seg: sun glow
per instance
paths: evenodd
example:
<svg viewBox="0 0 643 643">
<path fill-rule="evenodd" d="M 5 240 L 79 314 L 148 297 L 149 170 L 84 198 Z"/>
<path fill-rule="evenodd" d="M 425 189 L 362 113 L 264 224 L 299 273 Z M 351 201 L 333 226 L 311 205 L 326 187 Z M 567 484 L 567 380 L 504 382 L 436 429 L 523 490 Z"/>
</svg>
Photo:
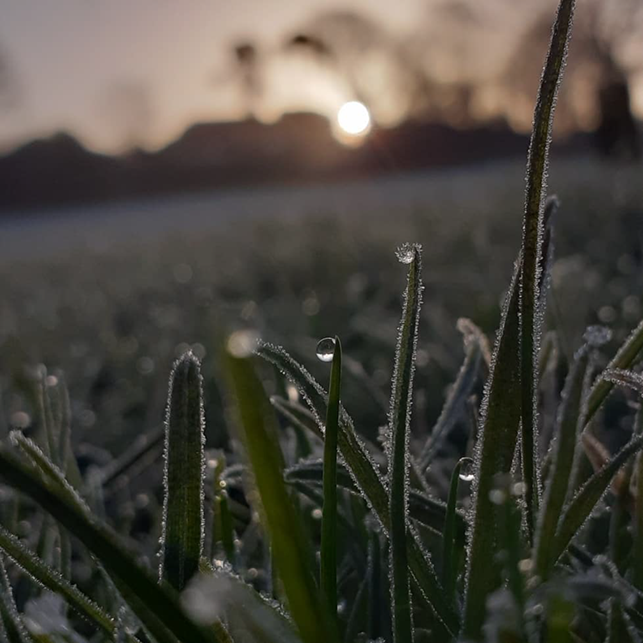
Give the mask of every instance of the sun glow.
<svg viewBox="0 0 643 643">
<path fill-rule="evenodd" d="M 343 104 L 338 111 L 337 116 L 337 124 L 343 133 L 352 136 L 363 136 L 367 134 L 370 128 L 371 120 L 370 114 L 367 108 L 363 103 L 356 101 L 351 101 Z"/>
</svg>

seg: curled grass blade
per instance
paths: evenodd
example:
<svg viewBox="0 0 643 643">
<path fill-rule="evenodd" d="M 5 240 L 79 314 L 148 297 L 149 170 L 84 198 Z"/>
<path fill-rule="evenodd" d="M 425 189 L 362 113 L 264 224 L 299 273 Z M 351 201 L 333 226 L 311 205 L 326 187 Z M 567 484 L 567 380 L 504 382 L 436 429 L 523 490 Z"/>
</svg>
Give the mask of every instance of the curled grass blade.
<svg viewBox="0 0 643 643">
<path fill-rule="evenodd" d="M 62 596 L 73 609 L 93 623 L 109 636 L 113 635 L 115 628 L 114 621 L 97 604 L 87 597 L 55 570 L 47 565 L 25 546 L 12 534 L 0 525 L 0 549 L 29 575 L 42 586 Z"/>
<path fill-rule="evenodd" d="M 533 525 L 539 502 L 539 483 L 534 454 L 537 444 L 535 381 L 537 377 L 535 358 L 538 350 L 538 322 L 536 311 L 539 298 L 539 270 L 543 249 L 543 215 L 549 150 L 555 104 L 569 41 L 575 0 L 561 0 L 554 25 L 547 56 L 540 82 L 527 161 L 527 182 L 523 223 L 522 256 L 520 287 L 521 338 L 520 347 L 521 362 L 522 430 L 522 455 L 523 479 L 527 485 L 525 500 L 528 531 L 531 539 L 533 535 Z"/>
<path fill-rule="evenodd" d="M 470 525 L 464 612 L 463 635 L 474 640 L 480 637 L 485 615 L 487 595 L 495 589 L 496 573 L 494 558 L 497 552 L 498 530 L 495 507 L 490 497 L 496 475 L 506 474 L 510 472 L 517 440 L 521 406 L 520 387 L 519 277 L 521 261 L 516 263 L 511 284 L 506 299 L 493 357 L 491 371 L 482 405 L 482 416 L 480 438 L 478 442 L 472 504 L 473 512 Z"/>
<path fill-rule="evenodd" d="M 611 481 L 628 459 L 643 447 L 643 436 L 637 436 L 621 449 L 613 459 L 593 475 L 583 486 L 565 509 L 560 519 L 555 539 L 550 545 L 551 549 L 551 560 L 554 564 L 565 551 L 575 535 L 589 517 L 607 489 Z"/>
<path fill-rule="evenodd" d="M 582 411 L 583 400 L 587 385 L 587 369 L 589 361 L 589 351 L 586 345 L 580 349 L 565 384 L 555 430 L 551 470 L 538 520 L 535 544 L 535 564 L 536 574 L 543 580 L 547 579 L 551 567 L 550 546 L 555 536 L 560 516 L 569 485 L 575 451 L 578 443 L 578 436 L 584 425 L 584 419 Z"/>
<path fill-rule="evenodd" d="M 465 358 L 455 381 L 450 390 L 441 413 L 426 442 L 419 457 L 420 470 L 425 471 L 430 465 L 447 435 L 457 421 L 467 413 L 466 404 L 476 382 L 484 354 L 487 350 L 486 339 L 481 331 L 475 332 L 468 330 L 469 326 L 474 326 L 471 322 L 460 320 L 457 327 L 464 333 Z"/>
<path fill-rule="evenodd" d="M 323 494 L 323 503 L 320 572 L 320 585 L 333 619 L 336 619 L 337 593 L 337 441 L 339 417 L 342 362 L 342 349 L 339 337 L 335 337 L 335 346 L 332 362 L 324 441 Z"/>
<path fill-rule="evenodd" d="M 390 526 L 390 517 L 386 490 L 381 479 L 381 475 L 355 430 L 352 420 L 346 411 L 340 406 L 338 445 L 347 468 L 361 494 L 373 510 L 388 537 Z M 459 617 L 446 600 L 435 570 L 431 562 L 423 552 L 416 534 L 410 529 L 409 537 L 409 565 L 422 599 L 438 616 L 452 634 L 456 633 L 459 626 Z M 260 343 L 257 354 L 277 367 L 297 388 L 308 404 L 319 426 L 323 427 L 322 418 L 326 408 L 326 395 L 324 390 L 305 368 L 298 363 L 283 349 L 266 343 Z"/>
<path fill-rule="evenodd" d="M 132 595 L 142 597 L 147 608 L 176 638 L 188 640 L 192 643 L 212 643 L 215 639 L 204 632 L 185 615 L 178 604 L 177 596 L 168 587 L 159 586 L 148 570 L 144 569 L 123 547 L 109 528 L 95 519 L 92 515 L 71 502 L 56 486 L 41 479 L 35 470 L 19 460 L 5 445 L 0 445 L 0 478 L 39 504 L 73 535 L 81 541 L 113 577 L 129 589 Z M 131 605 L 133 610 L 145 624 L 147 614 L 137 610 L 138 605 Z"/>
<path fill-rule="evenodd" d="M 307 643 L 325 643 L 335 639 L 315 583 L 311 565 L 312 557 L 296 512 L 282 478 L 282 455 L 272 436 L 276 434 L 275 417 L 249 359 L 245 357 L 237 357 L 227 350 L 225 356 L 225 369 L 228 376 L 231 399 L 239 420 L 240 434 L 260 498 L 265 525 L 270 536 L 271 546 L 288 602 L 289 608 L 303 641 Z"/>
<path fill-rule="evenodd" d="M 202 382 L 199 360 L 191 353 L 185 353 L 175 364 L 171 375 L 166 418 L 164 488 L 164 497 L 159 577 L 164 578 L 178 591 L 182 590 L 193 575 L 197 572 L 204 545 L 204 512 L 203 508 L 205 460 L 204 453 L 205 438 L 202 393 Z"/>
<path fill-rule="evenodd" d="M 399 329 L 394 368 L 389 419 L 389 439 L 387 443 L 390 532 L 389 560 L 393 621 L 393 638 L 396 643 L 413 642 L 413 631 L 407 545 L 407 512 L 409 481 L 409 440 L 416 348 L 422 299 L 421 250 L 419 246 L 399 250 L 405 255 L 404 263 L 410 263 L 405 291 L 401 325 Z"/>
</svg>

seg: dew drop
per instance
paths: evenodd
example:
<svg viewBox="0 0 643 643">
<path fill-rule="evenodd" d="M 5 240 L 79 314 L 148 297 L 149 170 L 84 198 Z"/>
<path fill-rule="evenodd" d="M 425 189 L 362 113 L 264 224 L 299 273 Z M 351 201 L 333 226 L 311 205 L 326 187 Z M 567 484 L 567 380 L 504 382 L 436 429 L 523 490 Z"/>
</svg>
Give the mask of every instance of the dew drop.
<svg viewBox="0 0 643 643">
<path fill-rule="evenodd" d="M 459 480 L 466 482 L 471 482 L 475 479 L 474 470 L 474 463 L 473 459 L 469 458 L 462 458 L 460 461 L 461 466 L 459 474 Z"/>
<path fill-rule="evenodd" d="M 330 337 L 326 337 L 318 342 L 316 349 L 316 354 L 318 358 L 323 362 L 331 362 L 333 358 L 335 347 L 335 340 Z"/>
<path fill-rule="evenodd" d="M 399 261 L 404 264 L 410 264 L 414 260 L 415 252 L 415 248 L 413 244 L 407 243 L 403 243 L 396 251 L 396 255 Z"/>
</svg>

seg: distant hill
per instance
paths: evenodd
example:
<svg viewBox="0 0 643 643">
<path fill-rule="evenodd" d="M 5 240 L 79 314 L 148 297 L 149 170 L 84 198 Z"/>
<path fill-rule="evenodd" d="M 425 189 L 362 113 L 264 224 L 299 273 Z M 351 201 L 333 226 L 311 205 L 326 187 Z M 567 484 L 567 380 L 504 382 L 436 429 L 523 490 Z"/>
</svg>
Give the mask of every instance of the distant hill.
<svg viewBox="0 0 643 643">
<path fill-rule="evenodd" d="M 47 139 L 30 142 L 0 159 L 0 210 L 26 209 L 75 203 L 86 203 L 174 192 L 183 192 L 255 184 L 321 181 L 407 170 L 473 163 L 526 153 L 528 139 L 502 126 L 482 129 L 456 130 L 446 126 L 417 122 L 407 122 L 397 128 L 374 130 L 360 147 L 347 147 L 336 141 L 326 119 L 313 113 L 286 114 L 274 124 L 264 124 L 254 120 L 223 123 L 203 123 L 193 125 L 177 140 L 158 152 L 136 151 L 124 156 L 111 157 L 90 152 L 70 135 L 62 133 Z M 576 147 L 583 142 L 581 137 L 567 144 Z"/>
</svg>

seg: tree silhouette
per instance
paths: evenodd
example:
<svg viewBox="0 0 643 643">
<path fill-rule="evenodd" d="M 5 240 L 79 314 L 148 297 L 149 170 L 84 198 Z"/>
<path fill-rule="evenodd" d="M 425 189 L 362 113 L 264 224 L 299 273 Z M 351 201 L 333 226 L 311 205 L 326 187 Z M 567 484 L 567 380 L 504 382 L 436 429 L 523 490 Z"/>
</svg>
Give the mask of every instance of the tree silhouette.
<svg viewBox="0 0 643 643">
<path fill-rule="evenodd" d="M 621 156 L 640 159 L 641 151 L 636 125 L 631 108 L 629 81 L 635 69 L 627 64 L 624 53 L 633 41 L 643 34 L 643 3 L 638 0 L 586 0 L 578 11 L 566 74 L 566 82 L 561 91 L 557 116 L 558 127 L 569 128 L 577 126 L 595 130 L 595 139 L 598 151 L 605 156 Z M 546 48 L 550 32 L 547 8 L 544 8 L 527 27 L 513 58 L 501 75 L 511 103 L 533 100 L 540 72 L 536 59 Z"/>
</svg>

